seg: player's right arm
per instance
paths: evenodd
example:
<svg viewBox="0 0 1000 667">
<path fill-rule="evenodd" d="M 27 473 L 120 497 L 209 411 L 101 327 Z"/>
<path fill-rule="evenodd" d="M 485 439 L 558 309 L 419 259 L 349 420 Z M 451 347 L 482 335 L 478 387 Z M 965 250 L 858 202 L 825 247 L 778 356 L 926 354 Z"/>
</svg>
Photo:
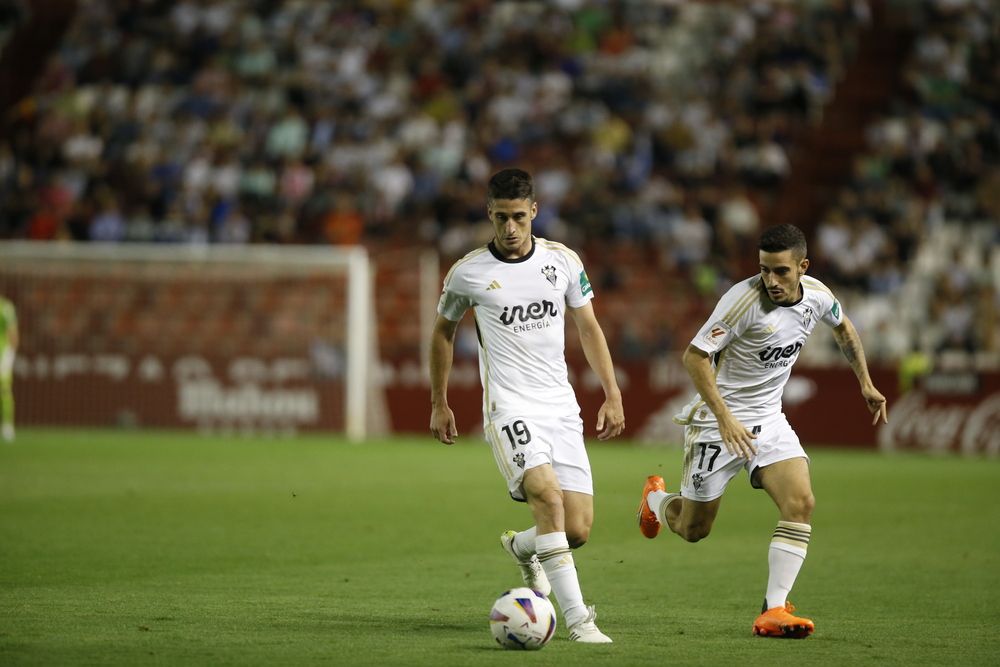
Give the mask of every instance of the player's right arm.
<svg viewBox="0 0 1000 667">
<path fill-rule="evenodd" d="M 435 438 L 446 444 L 454 444 L 454 438 L 458 435 L 453 412 L 448 405 L 447 396 L 447 386 L 453 359 L 454 344 L 458 321 L 452 321 L 439 314 L 433 328 L 429 356 L 432 411 L 430 425 L 431 431 Z"/>
<path fill-rule="evenodd" d="M 749 460 L 757 452 L 753 442 L 755 436 L 734 416 L 718 390 L 709 354 L 694 345 L 689 345 L 682 357 L 683 364 L 702 399 L 716 417 L 721 437 L 729 452 Z"/>
</svg>

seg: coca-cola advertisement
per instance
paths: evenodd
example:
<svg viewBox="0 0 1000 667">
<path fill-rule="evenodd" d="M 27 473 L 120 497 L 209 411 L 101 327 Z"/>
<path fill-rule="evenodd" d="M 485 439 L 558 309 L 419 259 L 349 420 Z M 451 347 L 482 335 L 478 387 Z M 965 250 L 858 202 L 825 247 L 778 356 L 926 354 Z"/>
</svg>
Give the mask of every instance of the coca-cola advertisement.
<svg viewBox="0 0 1000 667">
<path fill-rule="evenodd" d="M 1000 379 L 996 373 L 985 374 L 961 373 L 927 376 L 919 389 L 902 396 L 889 408 L 889 424 L 881 428 L 878 435 L 878 445 L 882 450 L 914 449 L 932 452 L 960 452 L 964 454 L 986 454 L 994 457 L 1000 453 Z"/>
</svg>

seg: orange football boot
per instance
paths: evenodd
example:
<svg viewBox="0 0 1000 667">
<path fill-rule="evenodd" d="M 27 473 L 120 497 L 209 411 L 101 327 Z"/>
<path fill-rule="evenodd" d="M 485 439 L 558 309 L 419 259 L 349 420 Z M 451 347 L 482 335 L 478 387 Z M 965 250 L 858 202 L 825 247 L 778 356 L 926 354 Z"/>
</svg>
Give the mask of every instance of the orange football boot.
<svg viewBox="0 0 1000 667">
<path fill-rule="evenodd" d="M 808 637 L 814 630 L 814 623 L 810 620 L 796 617 L 791 614 L 795 609 L 787 600 L 784 607 L 774 607 L 761 613 L 753 625 L 753 634 L 760 636 L 801 639 Z"/>
<path fill-rule="evenodd" d="M 665 490 L 664 482 L 661 476 L 654 475 L 648 477 L 645 483 L 642 500 L 638 509 L 637 518 L 640 529 L 644 536 L 650 539 L 655 538 L 659 533 L 661 529 L 661 525 L 656 517 L 655 513 L 649 506 L 647 502 L 647 497 L 650 492 L 656 490 L 661 491 Z"/>
</svg>

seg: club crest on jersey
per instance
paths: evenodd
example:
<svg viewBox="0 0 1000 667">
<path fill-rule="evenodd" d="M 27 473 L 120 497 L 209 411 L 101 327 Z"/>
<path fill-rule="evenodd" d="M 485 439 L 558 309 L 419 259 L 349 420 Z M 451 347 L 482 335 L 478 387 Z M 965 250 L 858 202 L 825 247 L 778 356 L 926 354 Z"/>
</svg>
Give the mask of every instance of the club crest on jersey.
<svg viewBox="0 0 1000 667">
<path fill-rule="evenodd" d="M 702 474 L 698 473 L 693 474 L 691 480 L 693 486 L 695 490 L 699 490 L 704 481 Z"/>
<path fill-rule="evenodd" d="M 808 327 L 810 323 L 814 313 L 813 309 L 810 307 L 805 307 L 803 315 L 803 326 Z"/>
<path fill-rule="evenodd" d="M 512 460 L 519 468 L 523 469 L 525 466 L 525 458 L 523 453 L 517 453 Z"/>
<path fill-rule="evenodd" d="M 542 267 L 541 272 L 553 287 L 557 287 L 557 282 L 556 267 L 550 265 L 546 265 Z"/>
</svg>

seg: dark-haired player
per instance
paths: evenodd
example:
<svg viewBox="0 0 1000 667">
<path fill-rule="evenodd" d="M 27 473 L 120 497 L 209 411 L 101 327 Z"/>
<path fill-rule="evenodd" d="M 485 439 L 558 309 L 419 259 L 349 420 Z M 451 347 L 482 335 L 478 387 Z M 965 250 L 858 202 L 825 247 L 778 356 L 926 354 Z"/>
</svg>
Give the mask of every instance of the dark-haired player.
<svg viewBox="0 0 1000 667">
<path fill-rule="evenodd" d="M 593 479 L 584 441 L 580 409 L 570 383 L 564 354 L 566 313 L 574 318 L 587 360 L 604 388 L 606 399 L 597 416 L 598 439 L 604 440 L 621 434 L 625 424 L 621 397 L 604 334 L 593 313 L 591 285 L 578 255 L 560 243 L 531 236 L 531 226 L 537 210 L 530 174 L 518 169 L 505 169 L 494 175 L 488 183 L 487 211 L 495 232 L 493 240 L 457 261 L 446 276 L 432 337 L 430 360 L 432 412 L 430 426 L 433 436 L 450 445 L 457 435 L 454 415 L 447 402 L 447 388 L 457 324 L 468 309 L 473 310 L 477 325 L 485 434 L 512 498 L 526 502 L 537 525 L 522 532 L 508 531 L 501 536 L 501 545 L 520 566 L 525 584 L 546 594 L 554 592 L 572 640 L 589 643 L 612 642 L 596 627 L 594 607 L 585 605 L 571 550 L 587 541 L 593 520 Z"/>
<path fill-rule="evenodd" d="M 699 394 L 673 420 L 685 426 L 685 453 L 680 493 L 667 493 L 661 476 L 648 477 L 638 515 L 641 532 L 653 539 L 664 525 L 687 541 L 695 542 L 709 535 L 727 485 L 741 468 L 747 470 L 752 487 L 764 489 L 777 505 L 780 515 L 768 552 L 769 574 L 762 611 L 752 628 L 760 636 L 805 638 L 815 629 L 811 620 L 793 616 L 787 597 L 804 560 L 811 533 L 811 519 L 814 503 L 807 456 L 781 410 L 781 394 L 805 340 L 819 321 L 832 328 L 836 341 L 854 370 L 874 424 L 886 418 L 885 398 L 872 384 L 859 335 L 830 290 L 819 281 L 805 275 L 809 265 L 805 236 L 793 224 L 768 227 L 759 238 L 760 275 L 738 283 L 720 300 L 708 322 L 701 328 L 683 355 L 683 362 Z"/>
</svg>

